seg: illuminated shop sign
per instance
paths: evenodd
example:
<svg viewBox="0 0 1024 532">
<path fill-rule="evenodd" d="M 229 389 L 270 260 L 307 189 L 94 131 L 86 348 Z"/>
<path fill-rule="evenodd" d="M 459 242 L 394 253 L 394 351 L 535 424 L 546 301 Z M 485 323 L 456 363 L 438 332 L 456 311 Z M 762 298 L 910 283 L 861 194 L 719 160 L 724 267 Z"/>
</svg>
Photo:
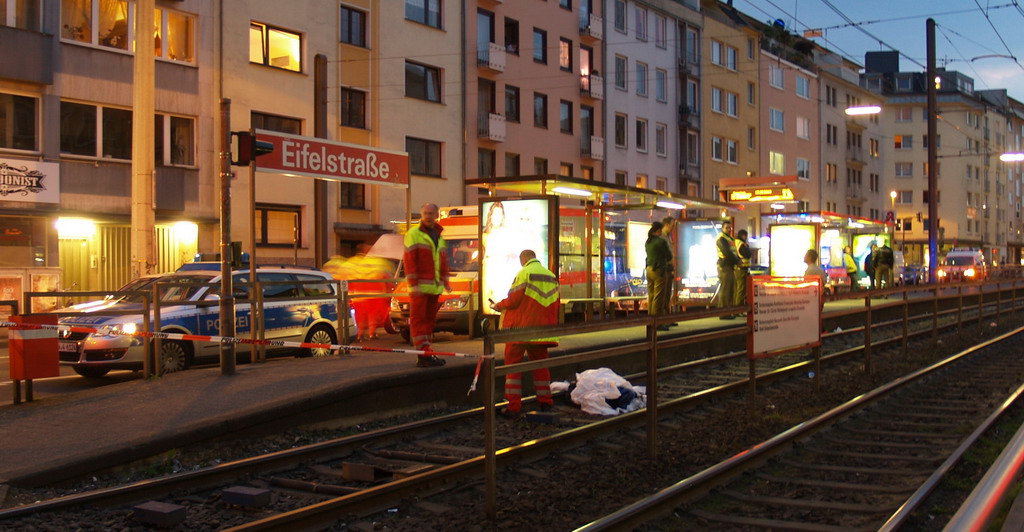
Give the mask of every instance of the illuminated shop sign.
<svg viewBox="0 0 1024 532">
<path fill-rule="evenodd" d="M 0 159 L 0 200 L 5 201 L 40 203 L 60 203 L 60 167 L 58 163 L 5 159 Z"/>
<path fill-rule="evenodd" d="M 787 187 L 780 186 L 778 187 L 763 187 L 750 189 L 728 190 L 723 192 L 725 201 L 730 202 L 768 202 L 793 201 L 795 198 L 792 190 Z"/>
</svg>

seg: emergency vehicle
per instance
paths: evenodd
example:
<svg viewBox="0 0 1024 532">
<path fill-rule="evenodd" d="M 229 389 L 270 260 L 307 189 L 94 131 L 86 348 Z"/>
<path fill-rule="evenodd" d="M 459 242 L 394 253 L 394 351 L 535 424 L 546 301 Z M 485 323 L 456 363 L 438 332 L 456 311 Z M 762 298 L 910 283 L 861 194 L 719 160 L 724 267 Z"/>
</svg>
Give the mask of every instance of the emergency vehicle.
<svg viewBox="0 0 1024 532">
<path fill-rule="evenodd" d="M 987 268 L 983 254 L 978 248 L 953 248 L 945 257 L 936 272 L 939 282 L 983 280 L 987 278 Z"/>
</svg>

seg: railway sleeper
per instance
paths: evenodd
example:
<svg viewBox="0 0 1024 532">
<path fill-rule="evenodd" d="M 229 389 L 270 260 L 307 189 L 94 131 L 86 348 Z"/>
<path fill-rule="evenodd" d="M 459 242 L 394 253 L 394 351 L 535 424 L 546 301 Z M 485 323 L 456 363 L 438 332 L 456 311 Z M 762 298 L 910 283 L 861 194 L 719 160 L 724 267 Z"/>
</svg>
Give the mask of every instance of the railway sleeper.
<svg viewBox="0 0 1024 532">
<path fill-rule="evenodd" d="M 813 509 L 819 509 L 874 514 L 893 511 L 899 508 L 899 504 L 880 505 L 874 504 L 865 504 L 834 502 L 828 501 L 771 497 L 752 495 L 732 490 L 725 490 L 722 494 L 737 500 L 748 503 L 759 504 L 767 506 L 786 506 Z"/>
<path fill-rule="evenodd" d="M 917 486 L 902 487 L 894 486 L 881 486 L 870 484 L 849 483 L 799 478 L 781 477 L 764 473 L 763 472 L 756 475 L 760 479 L 779 484 L 794 486 L 801 486 L 834 490 L 842 490 L 872 493 L 907 494 L 913 493 L 917 488 Z"/>
</svg>

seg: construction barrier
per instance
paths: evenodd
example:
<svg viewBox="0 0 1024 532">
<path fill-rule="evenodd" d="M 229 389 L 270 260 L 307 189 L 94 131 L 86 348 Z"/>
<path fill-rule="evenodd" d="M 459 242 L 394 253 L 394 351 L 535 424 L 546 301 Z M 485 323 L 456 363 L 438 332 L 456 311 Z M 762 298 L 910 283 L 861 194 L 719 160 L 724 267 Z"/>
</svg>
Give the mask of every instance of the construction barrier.
<svg viewBox="0 0 1024 532">
<path fill-rule="evenodd" d="M 28 402 L 33 401 L 32 380 L 59 376 L 59 364 L 57 331 L 49 329 L 58 327 L 57 316 L 38 315 L 30 316 L 11 316 L 9 324 L 9 373 L 14 385 L 14 404 L 21 403 L 21 381 L 25 381 L 26 389 L 25 397 Z"/>
</svg>

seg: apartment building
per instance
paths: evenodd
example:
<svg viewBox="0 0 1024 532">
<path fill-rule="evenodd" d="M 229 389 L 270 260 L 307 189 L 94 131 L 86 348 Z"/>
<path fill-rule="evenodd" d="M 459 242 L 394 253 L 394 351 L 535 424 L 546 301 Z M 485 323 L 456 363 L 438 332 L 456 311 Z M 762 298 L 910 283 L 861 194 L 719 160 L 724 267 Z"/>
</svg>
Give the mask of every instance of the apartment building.
<svg viewBox="0 0 1024 532">
<path fill-rule="evenodd" d="M 607 165 L 615 183 L 675 193 L 686 193 L 679 180 L 679 128 L 677 124 L 679 78 L 676 72 L 679 36 L 675 17 L 652 2 L 613 0 L 607 3 L 613 18 L 606 39 L 609 78 L 611 82 L 606 97 L 606 123 L 610 124 L 611 145 L 608 150 Z"/>
<path fill-rule="evenodd" d="M 758 176 L 761 166 L 761 141 L 759 134 L 761 92 L 763 88 L 759 85 L 760 45 L 761 34 L 751 21 L 731 6 L 714 0 L 702 0 L 701 4 L 704 20 L 701 48 L 701 108 L 703 198 L 718 199 L 719 184 L 722 179 L 752 177 Z M 750 214 L 749 209 L 736 217 L 736 229 L 747 228 L 751 234 L 758 234 L 753 230 L 757 222 L 757 213 Z"/>
<path fill-rule="evenodd" d="M 701 135 L 702 129 L 700 108 L 701 94 L 701 45 L 703 24 L 700 1 L 690 1 L 666 5 L 667 9 L 676 17 L 677 51 L 677 96 L 679 116 L 678 121 L 680 192 L 690 197 L 702 197 L 702 146 Z"/>
<path fill-rule="evenodd" d="M 546 2 L 503 2 L 491 0 L 465 2 L 466 33 L 464 37 L 466 55 L 463 111 L 466 147 L 464 175 L 468 178 L 553 174 L 589 179 L 600 179 L 604 172 L 603 103 L 605 85 L 601 73 L 604 28 L 600 2 L 589 0 L 562 0 Z M 483 190 L 467 191 L 467 201 L 474 203 Z"/>
<path fill-rule="evenodd" d="M 827 49 L 815 46 L 814 57 L 819 79 L 817 97 L 820 111 L 817 125 L 821 162 L 816 168 L 818 174 L 815 178 L 820 184 L 820 210 L 845 215 L 885 221 L 887 212 L 894 211 L 894 204 L 890 194 L 891 174 L 886 174 L 881 149 L 883 134 L 878 114 L 850 115 L 845 112 L 849 108 L 880 104 L 878 95 L 860 86 L 859 79 L 861 66 Z"/>
</svg>

